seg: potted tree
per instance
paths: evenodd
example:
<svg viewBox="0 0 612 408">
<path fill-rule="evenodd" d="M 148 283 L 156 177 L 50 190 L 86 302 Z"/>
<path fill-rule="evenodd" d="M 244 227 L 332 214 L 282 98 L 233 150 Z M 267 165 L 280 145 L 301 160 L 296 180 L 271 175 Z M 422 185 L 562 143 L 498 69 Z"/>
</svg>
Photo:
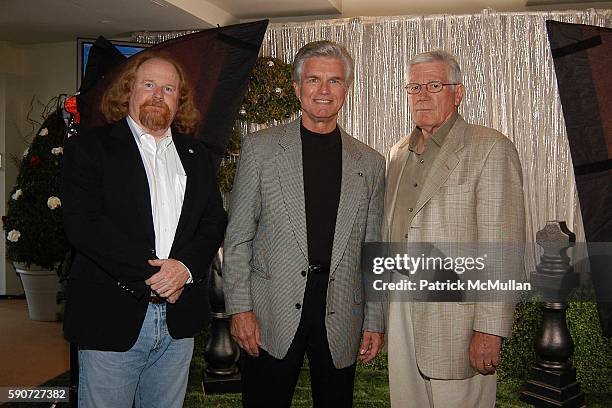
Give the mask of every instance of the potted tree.
<svg viewBox="0 0 612 408">
<path fill-rule="evenodd" d="M 42 321 L 56 321 L 59 309 L 57 299 L 59 288 L 59 274 L 68 247 L 62 224 L 61 193 L 61 164 L 66 126 L 62 113 L 60 98 L 54 98 L 47 106 L 54 107 L 49 114 L 49 109 L 45 109 L 44 118 L 30 145 L 19 161 L 19 171 L 16 184 L 12 190 L 7 206 L 7 213 L 3 220 L 3 225 L 6 235 L 6 254 L 20 276 L 26 296 L 30 319 Z"/>
</svg>

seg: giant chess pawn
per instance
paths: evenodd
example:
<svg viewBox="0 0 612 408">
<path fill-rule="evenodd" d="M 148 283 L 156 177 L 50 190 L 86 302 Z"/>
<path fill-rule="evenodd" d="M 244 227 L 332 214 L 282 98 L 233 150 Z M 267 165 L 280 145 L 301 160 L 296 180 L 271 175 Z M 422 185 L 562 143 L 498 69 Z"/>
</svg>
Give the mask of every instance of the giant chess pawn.
<svg viewBox="0 0 612 408">
<path fill-rule="evenodd" d="M 206 394 L 240 391 L 240 377 L 237 363 L 239 356 L 239 350 L 230 333 L 230 317 L 225 311 L 225 306 L 222 283 L 222 273 L 221 269 L 223 253 L 221 248 L 212 263 L 209 280 L 209 290 L 212 315 L 212 320 L 208 340 L 205 346 L 204 355 L 207 366 L 203 374 L 203 387 Z"/>
</svg>

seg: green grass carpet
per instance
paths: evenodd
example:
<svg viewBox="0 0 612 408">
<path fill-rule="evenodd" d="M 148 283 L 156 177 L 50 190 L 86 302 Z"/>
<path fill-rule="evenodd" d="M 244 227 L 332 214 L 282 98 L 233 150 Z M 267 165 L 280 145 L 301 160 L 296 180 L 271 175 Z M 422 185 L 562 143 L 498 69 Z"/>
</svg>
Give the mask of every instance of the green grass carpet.
<svg viewBox="0 0 612 408">
<path fill-rule="evenodd" d="M 356 408 L 383 408 L 390 407 L 386 355 L 381 355 L 368 365 L 358 364 L 356 376 L 354 406 Z M 202 372 L 205 366 L 203 358 L 204 336 L 197 336 L 191 368 L 187 393 L 184 406 L 188 408 L 196 407 L 227 408 L 241 407 L 241 394 L 204 395 L 202 391 Z M 529 408 L 530 406 L 519 401 L 521 385 L 513 383 L 499 382 L 497 396 L 497 408 Z M 312 406 L 310 391 L 308 366 L 306 362 L 302 370 L 295 392 L 292 407 L 297 408 L 304 408 Z M 589 408 L 609 408 L 612 404 L 612 394 L 587 394 L 587 401 Z M 44 386 L 68 386 L 70 376 L 66 373 L 45 383 Z M 36 406 L 44 406 L 44 404 L 20 403 L 4 404 L 2 408 L 22 408 Z M 68 404 L 58 404 L 57 408 L 66 407 Z"/>
</svg>

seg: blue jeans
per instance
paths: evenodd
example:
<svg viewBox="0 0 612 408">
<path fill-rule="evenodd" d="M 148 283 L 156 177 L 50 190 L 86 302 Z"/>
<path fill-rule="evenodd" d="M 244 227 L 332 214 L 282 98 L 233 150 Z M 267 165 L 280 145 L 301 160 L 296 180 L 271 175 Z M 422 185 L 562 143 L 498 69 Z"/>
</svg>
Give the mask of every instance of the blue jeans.
<svg viewBox="0 0 612 408">
<path fill-rule="evenodd" d="M 166 304 L 149 304 L 144 322 L 137 340 L 133 347 L 125 352 L 100 351 L 83 349 L 79 350 L 79 408 L 132 408 L 132 403 L 137 408 L 182 408 L 187 385 L 190 362 L 193 354 L 194 338 L 176 340 L 169 335 L 166 323 Z"/>
</svg>

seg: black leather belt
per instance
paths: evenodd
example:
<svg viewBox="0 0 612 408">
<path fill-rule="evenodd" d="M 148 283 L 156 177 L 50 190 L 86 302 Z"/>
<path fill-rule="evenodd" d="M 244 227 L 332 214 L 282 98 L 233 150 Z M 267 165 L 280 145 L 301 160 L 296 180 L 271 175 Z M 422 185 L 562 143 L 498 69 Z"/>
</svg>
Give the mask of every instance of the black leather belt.
<svg viewBox="0 0 612 408">
<path fill-rule="evenodd" d="M 149 303 L 154 304 L 162 304 L 166 302 L 166 299 L 162 297 L 154 295 L 153 295 L 149 297 Z"/>
</svg>

